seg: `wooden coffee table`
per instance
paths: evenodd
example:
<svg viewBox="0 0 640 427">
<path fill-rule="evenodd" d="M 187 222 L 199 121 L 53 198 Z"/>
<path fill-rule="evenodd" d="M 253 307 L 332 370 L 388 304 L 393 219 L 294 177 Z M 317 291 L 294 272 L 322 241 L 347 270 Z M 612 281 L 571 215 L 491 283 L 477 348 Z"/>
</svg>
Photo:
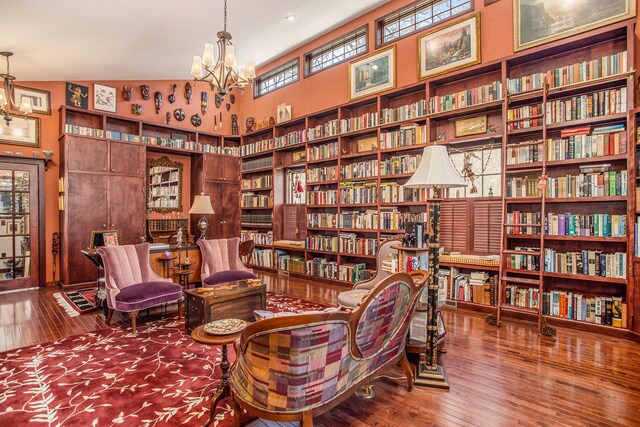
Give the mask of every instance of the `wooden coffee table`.
<svg viewBox="0 0 640 427">
<path fill-rule="evenodd" d="M 186 290 L 185 295 L 186 299 L 185 308 L 186 313 L 185 324 L 186 332 L 190 333 L 199 326 L 212 321 L 227 318 L 236 318 L 255 322 L 254 310 L 266 310 L 266 284 L 251 285 L 245 281 L 237 281 L 205 288 L 213 291 L 207 294 L 200 293 L 199 288 Z"/>
</svg>

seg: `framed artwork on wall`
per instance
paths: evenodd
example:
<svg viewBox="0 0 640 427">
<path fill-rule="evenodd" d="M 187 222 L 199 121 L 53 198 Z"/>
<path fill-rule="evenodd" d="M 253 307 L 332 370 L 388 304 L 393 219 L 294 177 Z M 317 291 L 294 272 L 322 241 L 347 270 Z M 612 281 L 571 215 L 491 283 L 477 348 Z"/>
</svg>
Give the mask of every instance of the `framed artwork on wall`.
<svg viewBox="0 0 640 427">
<path fill-rule="evenodd" d="M 480 13 L 457 21 L 444 28 L 430 32 L 418 37 L 418 67 L 419 79 L 424 79 L 481 63 L 480 30 Z"/>
<path fill-rule="evenodd" d="M 78 108 L 88 109 L 88 87 L 86 86 L 76 84 L 67 82 L 66 85 L 67 90 L 65 91 L 66 95 L 66 105 Z"/>
<path fill-rule="evenodd" d="M 547 0 L 514 0 L 514 50 L 519 51 L 593 29 L 636 16 L 636 0 L 575 0 L 569 1 Z"/>
<path fill-rule="evenodd" d="M 98 84 L 94 84 L 94 109 L 99 110 L 110 112 L 116 112 L 116 106 L 117 92 L 116 88 L 114 88 Z"/>
<path fill-rule="evenodd" d="M 455 137 L 461 137 L 473 135 L 483 134 L 487 133 L 487 115 L 478 116 L 460 119 L 455 121 Z"/>
<path fill-rule="evenodd" d="M 349 62 L 349 83 L 350 99 L 354 99 L 367 96 L 396 87 L 395 44 L 389 48 L 374 53 L 366 56 L 358 60 Z"/>
<path fill-rule="evenodd" d="M 291 120 L 292 115 L 291 106 L 286 104 L 287 103 L 284 103 L 277 106 L 277 111 L 276 122 L 279 123 L 285 122 Z"/>
<path fill-rule="evenodd" d="M 51 115 L 50 102 L 50 92 L 36 89 L 28 88 L 17 85 L 13 87 L 13 92 L 12 97 L 16 104 L 11 107 L 18 110 L 23 98 L 28 98 L 31 100 L 32 108 L 34 113 Z"/>
<path fill-rule="evenodd" d="M 21 115 L 10 114 L 11 118 L 12 118 L 10 126 L 7 126 L 4 120 L 0 120 L 0 143 L 33 147 L 35 148 L 40 147 L 39 130 L 39 118 L 35 117 L 25 117 Z"/>
</svg>

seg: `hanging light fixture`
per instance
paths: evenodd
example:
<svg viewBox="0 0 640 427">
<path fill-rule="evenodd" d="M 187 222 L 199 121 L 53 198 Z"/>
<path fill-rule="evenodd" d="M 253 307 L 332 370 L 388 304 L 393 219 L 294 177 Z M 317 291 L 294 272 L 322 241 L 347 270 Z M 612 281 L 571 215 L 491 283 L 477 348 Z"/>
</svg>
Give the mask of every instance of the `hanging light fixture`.
<svg viewBox="0 0 640 427">
<path fill-rule="evenodd" d="M 209 83 L 212 90 L 223 97 L 231 90 L 236 87 L 242 90 L 247 86 L 252 83 L 255 76 L 255 65 L 252 58 L 248 58 L 245 67 L 238 67 L 234 50 L 231 40 L 232 36 L 227 30 L 227 0 L 224 0 L 224 30 L 217 33 L 217 59 L 214 58 L 214 45 L 210 43 L 206 43 L 202 57 L 198 56 L 194 56 L 191 70 L 191 74 L 196 82 L 201 81 Z"/>
<path fill-rule="evenodd" d="M 8 127 L 10 125 L 12 118 L 10 114 L 10 109 L 16 108 L 15 100 L 13 98 L 14 81 L 16 80 L 16 77 L 10 74 L 9 59 L 13 54 L 12 52 L 2 51 L 0 54 L 6 58 L 7 68 L 6 73 L 0 75 L 3 80 L 3 85 L 0 89 L 0 114 L 2 114 Z M 31 99 L 27 97 L 23 97 L 18 108 L 21 113 L 26 117 L 32 112 L 32 106 Z"/>
</svg>

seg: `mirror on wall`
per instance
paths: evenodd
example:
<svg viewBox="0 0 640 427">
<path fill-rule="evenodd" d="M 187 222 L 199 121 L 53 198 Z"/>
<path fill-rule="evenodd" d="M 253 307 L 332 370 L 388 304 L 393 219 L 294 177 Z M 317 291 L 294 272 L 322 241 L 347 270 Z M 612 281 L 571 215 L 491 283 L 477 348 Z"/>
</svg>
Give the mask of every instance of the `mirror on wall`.
<svg viewBox="0 0 640 427">
<path fill-rule="evenodd" d="M 163 213 L 177 211 L 182 211 L 183 163 L 171 161 L 166 155 L 158 159 L 147 159 L 147 209 L 153 211 Z"/>
</svg>

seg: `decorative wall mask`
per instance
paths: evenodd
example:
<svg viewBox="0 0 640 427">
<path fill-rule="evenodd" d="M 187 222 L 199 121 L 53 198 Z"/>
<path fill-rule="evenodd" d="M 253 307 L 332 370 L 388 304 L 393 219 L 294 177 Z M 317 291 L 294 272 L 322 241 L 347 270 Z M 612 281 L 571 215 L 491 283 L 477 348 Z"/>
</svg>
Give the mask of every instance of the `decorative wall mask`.
<svg viewBox="0 0 640 427">
<path fill-rule="evenodd" d="M 137 115 L 141 115 L 142 113 L 142 104 L 134 103 L 135 104 L 131 104 L 131 110 L 132 114 Z"/>
<path fill-rule="evenodd" d="M 166 124 L 169 125 L 171 121 L 171 112 L 166 112 L 166 117 L 165 115 L 166 120 Z"/>
<path fill-rule="evenodd" d="M 174 110 L 174 115 L 175 119 L 179 121 L 183 121 L 185 118 L 185 113 L 183 109 L 181 108 Z"/>
<path fill-rule="evenodd" d="M 156 114 L 159 114 L 161 107 L 163 97 L 161 92 L 160 91 L 156 91 L 154 95 L 155 108 Z"/>
<path fill-rule="evenodd" d="M 206 92 L 201 92 L 201 110 L 203 115 L 205 115 L 206 114 L 208 97 L 208 93 Z"/>
<path fill-rule="evenodd" d="M 214 115 L 214 130 L 217 130 L 217 115 Z"/>
<path fill-rule="evenodd" d="M 230 111 L 231 105 L 228 103 L 227 102 L 225 106 L 227 111 Z"/>
<path fill-rule="evenodd" d="M 220 108 L 222 104 L 224 97 L 221 95 L 217 93 L 215 95 L 215 104 L 216 108 Z"/>
<path fill-rule="evenodd" d="M 141 94 L 143 99 L 145 100 L 149 100 L 150 98 L 150 87 L 147 85 L 141 85 Z"/>
<path fill-rule="evenodd" d="M 236 114 L 232 114 L 231 117 L 232 135 L 237 135 L 239 134 L 238 125 L 238 117 Z"/>
<path fill-rule="evenodd" d="M 124 85 L 123 84 L 122 95 L 123 99 L 126 101 L 130 101 L 132 98 L 132 86 L 127 87 Z"/>
<path fill-rule="evenodd" d="M 168 96 L 168 100 L 170 104 L 173 104 L 175 101 L 175 93 L 177 86 L 177 84 L 173 84 L 172 87 L 172 91 L 170 95 Z"/>
<path fill-rule="evenodd" d="M 254 131 L 255 119 L 251 116 L 246 119 L 246 128 L 245 133 L 253 132 Z"/>
<path fill-rule="evenodd" d="M 192 97 L 192 87 L 190 83 L 188 81 L 185 85 L 185 90 L 184 94 L 186 99 L 187 99 L 187 104 L 190 104 L 190 101 Z"/>
<path fill-rule="evenodd" d="M 233 104 L 234 104 L 236 99 L 235 94 L 230 94 L 229 98 L 232 105 Z"/>
<path fill-rule="evenodd" d="M 222 113 L 221 111 L 219 114 L 219 120 L 220 128 L 222 128 L 223 124 L 223 120 Z"/>
<path fill-rule="evenodd" d="M 191 124 L 196 127 L 198 127 L 201 125 L 202 121 L 202 120 L 198 113 L 197 113 L 193 115 L 192 114 L 190 121 L 191 119 Z"/>
</svg>

